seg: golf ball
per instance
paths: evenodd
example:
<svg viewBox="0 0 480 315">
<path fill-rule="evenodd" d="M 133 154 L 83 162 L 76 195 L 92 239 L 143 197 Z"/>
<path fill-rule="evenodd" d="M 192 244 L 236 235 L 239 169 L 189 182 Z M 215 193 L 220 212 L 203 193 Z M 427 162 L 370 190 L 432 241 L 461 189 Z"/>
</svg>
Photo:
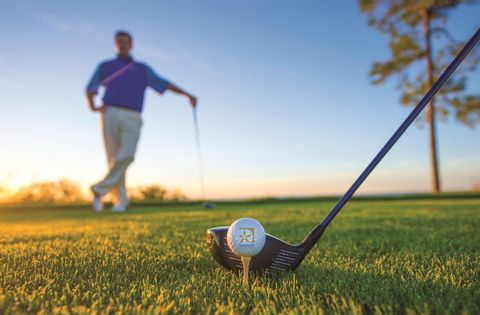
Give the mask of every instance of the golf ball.
<svg viewBox="0 0 480 315">
<path fill-rule="evenodd" d="M 265 245 L 265 231 L 261 224 L 256 220 L 249 218 L 241 218 L 232 223 L 229 228 L 227 234 L 227 243 L 231 250 L 236 254 L 240 256 L 253 256 L 259 253 Z"/>
</svg>

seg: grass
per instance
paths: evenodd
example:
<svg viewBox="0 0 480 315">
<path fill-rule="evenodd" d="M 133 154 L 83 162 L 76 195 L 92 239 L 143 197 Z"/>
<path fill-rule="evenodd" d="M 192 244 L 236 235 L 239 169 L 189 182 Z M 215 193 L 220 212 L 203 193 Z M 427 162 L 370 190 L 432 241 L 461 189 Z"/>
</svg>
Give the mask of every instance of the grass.
<svg viewBox="0 0 480 315">
<path fill-rule="evenodd" d="M 104 213 L 96 214 L 84 207 L 5 207 L 0 210 L 0 313 L 170 313 L 401 313 L 480 314 L 480 198 L 471 198 L 357 200 L 349 203 L 328 229 L 320 241 L 296 272 L 267 277 L 255 276 L 250 288 L 242 286 L 238 275 L 220 269 L 209 255 L 203 242 L 205 230 L 209 227 L 228 224 L 240 217 L 254 217 L 260 221 L 268 232 L 293 243 L 300 241 L 315 224 L 320 221 L 332 205 L 332 201 L 312 200 L 280 202 L 223 204 L 215 210 L 204 210 L 195 205 L 139 206 L 124 214 Z"/>
</svg>

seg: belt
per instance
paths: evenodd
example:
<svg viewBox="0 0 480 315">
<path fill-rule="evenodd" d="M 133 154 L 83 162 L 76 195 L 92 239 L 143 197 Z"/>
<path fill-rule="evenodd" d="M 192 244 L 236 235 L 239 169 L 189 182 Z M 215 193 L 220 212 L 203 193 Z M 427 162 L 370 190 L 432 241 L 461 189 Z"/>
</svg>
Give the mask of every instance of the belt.
<svg viewBox="0 0 480 315">
<path fill-rule="evenodd" d="M 142 113 L 140 111 L 124 105 L 112 104 L 106 104 L 103 106 L 110 107 L 115 107 L 124 109 L 138 113 Z"/>
</svg>

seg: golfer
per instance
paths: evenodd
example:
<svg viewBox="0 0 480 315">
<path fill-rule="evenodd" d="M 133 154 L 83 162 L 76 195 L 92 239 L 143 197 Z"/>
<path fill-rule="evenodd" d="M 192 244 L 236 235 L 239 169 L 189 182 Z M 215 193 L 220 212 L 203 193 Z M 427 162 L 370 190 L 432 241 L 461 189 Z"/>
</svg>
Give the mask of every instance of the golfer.
<svg viewBox="0 0 480 315">
<path fill-rule="evenodd" d="M 141 116 L 144 98 L 144 93 L 147 86 L 162 94 L 167 90 L 186 96 L 191 106 L 195 107 L 197 103 L 196 97 L 185 91 L 158 75 L 147 65 L 141 62 L 134 60 L 130 54 L 133 42 L 132 36 L 128 32 L 118 31 L 114 37 L 117 54 L 116 58 L 102 62 L 97 68 L 86 89 L 87 102 L 90 109 L 101 114 L 102 129 L 108 164 L 108 171 L 105 177 L 91 187 L 94 196 L 92 204 L 95 211 L 103 211 L 102 197 L 111 191 L 114 192 L 114 205 L 111 211 L 120 212 L 126 211 L 129 204 L 125 183 L 125 174 L 129 165 L 133 162 L 142 125 L 142 120 Z M 102 106 L 96 106 L 93 99 L 101 85 L 105 88 Z"/>
</svg>

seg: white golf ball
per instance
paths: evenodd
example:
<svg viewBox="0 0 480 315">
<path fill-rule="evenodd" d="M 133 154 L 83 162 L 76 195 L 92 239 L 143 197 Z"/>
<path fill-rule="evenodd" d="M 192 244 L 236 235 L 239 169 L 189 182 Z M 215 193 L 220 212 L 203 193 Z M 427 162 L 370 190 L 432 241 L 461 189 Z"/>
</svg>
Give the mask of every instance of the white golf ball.
<svg viewBox="0 0 480 315">
<path fill-rule="evenodd" d="M 229 228 L 227 234 L 227 243 L 231 250 L 236 254 L 240 256 L 253 256 L 259 253 L 263 249 L 265 242 L 265 231 L 261 224 L 256 220 L 249 218 L 241 218 L 232 223 Z"/>
</svg>

